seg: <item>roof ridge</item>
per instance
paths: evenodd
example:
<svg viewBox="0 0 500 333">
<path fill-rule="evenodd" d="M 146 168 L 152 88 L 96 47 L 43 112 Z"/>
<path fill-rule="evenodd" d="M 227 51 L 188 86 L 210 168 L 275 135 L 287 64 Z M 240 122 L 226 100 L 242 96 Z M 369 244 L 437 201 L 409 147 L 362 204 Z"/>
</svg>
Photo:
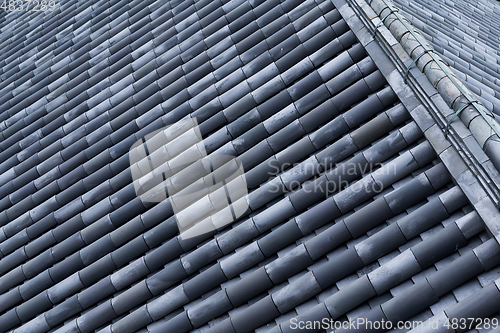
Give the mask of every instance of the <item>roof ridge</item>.
<svg viewBox="0 0 500 333">
<path fill-rule="evenodd" d="M 388 0 L 370 0 L 369 4 L 382 20 L 380 24 L 384 24 L 413 60 L 414 64 L 424 73 L 450 107 L 455 110 L 455 114 L 448 120 L 448 125 L 458 116 L 470 130 L 477 141 L 499 171 L 500 169 L 500 125 L 493 120 L 494 116 L 463 83 L 460 79 L 438 54 L 434 53 L 432 47 L 427 41 L 413 26 L 408 20 L 398 13 L 397 7 Z M 486 136 L 484 132 L 488 126 L 492 132 Z M 468 117 L 463 112 L 467 107 L 470 112 Z M 497 145 L 496 149 L 490 147 Z"/>
<path fill-rule="evenodd" d="M 380 54 L 386 54 L 385 60 L 379 59 L 377 64 L 389 83 L 433 146 L 439 156 L 487 225 L 489 231 L 500 241 L 500 215 L 498 211 L 500 200 L 500 136 L 500 126 L 495 120 L 490 112 L 450 69 L 448 65 L 434 50 L 421 33 L 416 32 L 412 24 L 398 13 L 398 9 L 389 0 L 331 0 L 371 56 L 381 58 Z M 461 122 L 453 121 L 460 116 Z M 375 41 L 377 31 L 380 37 Z"/>
</svg>

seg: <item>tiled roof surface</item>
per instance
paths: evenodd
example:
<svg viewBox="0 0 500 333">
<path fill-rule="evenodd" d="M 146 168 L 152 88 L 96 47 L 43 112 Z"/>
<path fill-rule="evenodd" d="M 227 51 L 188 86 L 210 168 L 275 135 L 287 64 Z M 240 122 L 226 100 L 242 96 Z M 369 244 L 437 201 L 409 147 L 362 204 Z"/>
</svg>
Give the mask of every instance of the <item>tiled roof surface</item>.
<svg viewBox="0 0 500 333">
<path fill-rule="evenodd" d="M 31 332 L 294 332 L 290 320 L 332 318 L 340 321 L 362 317 L 395 321 L 439 317 L 493 317 L 500 311 L 500 292 L 493 281 L 500 277 L 500 245 L 486 230 L 482 221 L 398 97 L 331 1 L 242 1 L 69 1 L 57 3 L 55 12 L 0 12 L 0 332 Z M 249 210 L 232 225 L 192 239 L 180 239 L 170 199 L 158 204 L 142 202 L 136 195 L 129 166 L 128 148 L 145 135 L 187 117 L 197 117 L 207 153 L 239 156 L 247 176 Z"/>
<path fill-rule="evenodd" d="M 427 0 L 408 1 L 404 0 L 393 0 L 396 5 L 401 11 L 424 35 L 438 53 L 443 57 L 459 76 L 469 89 L 474 92 L 485 106 L 496 114 L 500 116 L 500 2 L 493 0 L 484 0 L 474 1 L 456 0 L 452 1 L 442 0 L 433 1 Z"/>
</svg>

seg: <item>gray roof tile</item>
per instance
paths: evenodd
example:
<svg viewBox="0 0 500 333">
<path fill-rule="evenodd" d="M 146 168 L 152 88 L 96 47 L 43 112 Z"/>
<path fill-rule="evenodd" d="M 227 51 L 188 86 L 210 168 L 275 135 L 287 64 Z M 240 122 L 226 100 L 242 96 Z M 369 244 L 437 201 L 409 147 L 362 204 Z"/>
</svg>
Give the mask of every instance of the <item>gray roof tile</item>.
<svg viewBox="0 0 500 333">
<path fill-rule="evenodd" d="M 401 270 L 409 264 L 427 267 L 439 258 L 450 259 L 458 247 L 476 247 L 482 221 L 476 218 L 447 223 L 468 204 L 459 188 L 443 189 L 452 179 L 442 164 L 435 165 L 433 150 L 409 115 L 377 68 L 381 60 L 368 57 L 333 2 L 258 1 L 150 3 L 137 1 L 124 6 L 118 1 L 99 1 L 94 6 L 68 3 L 66 13 L 47 20 L 33 37 L 10 39 L 43 16 L 0 16 L 14 28 L 1 31 L 2 65 L 1 132 L 2 209 L 1 266 L 1 327 L 26 331 L 36 327 L 40 330 L 124 332 L 174 329 L 177 333 L 195 328 L 228 332 L 290 330 L 286 323 L 298 313 L 305 319 L 362 314 L 368 300 L 374 309 L 365 316 L 379 318 L 383 309 L 390 320 L 410 314 L 406 295 L 418 295 L 418 312 L 424 313 L 435 299 L 421 297 L 430 287 L 422 283 L 406 290 L 404 279 L 412 279 L 413 269 L 403 276 L 369 273 L 381 263 L 384 271 Z M 175 215 L 170 200 L 155 205 L 136 198 L 130 174 L 127 150 L 138 138 L 189 115 L 197 117 L 208 154 L 229 154 L 240 157 L 247 176 L 249 208 L 235 225 L 188 240 L 178 237 Z M 467 60 L 466 83 L 476 85 L 487 101 L 494 92 L 494 54 L 470 50 L 453 59 Z M 493 244 L 474 250 L 484 270 L 498 265 Z M 341 293 L 326 287 L 357 270 L 362 276 Z M 447 227 L 417 244 L 405 241 L 431 228 L 440 229 L 440 221 Z M 389 288 L 403 292 L 374 302 L 369 299 Z M 382 194 L 377 186 L 355 194 L 354 189 L 377 181 L 384 186 Z M 396 257 L 398 247 L 414 250 L 415 257 Z M 199 177 L 190 167 L 183 187 Z M 325 304 L 306 300 L 323 291 Z M 70 34 L 62 35 L 55 27 L 64 25 Z M 479 79 L 476 68 L 481 68 L 488 76 Z M 454 273 L 440 270 L 444 280 Z M 463 50 L 472 45 L 470 40 L 463 40 Z M 357 245 L 344 251 L 347 240 Z M 338 188 L 342 179 L 352 186 Z M 354 173 L 345 168 L 355 163 Z M 440 27 L 430 21 L 425 27 Z M 436 41 L 430 29 L 425 32 Z"/>
</svg>

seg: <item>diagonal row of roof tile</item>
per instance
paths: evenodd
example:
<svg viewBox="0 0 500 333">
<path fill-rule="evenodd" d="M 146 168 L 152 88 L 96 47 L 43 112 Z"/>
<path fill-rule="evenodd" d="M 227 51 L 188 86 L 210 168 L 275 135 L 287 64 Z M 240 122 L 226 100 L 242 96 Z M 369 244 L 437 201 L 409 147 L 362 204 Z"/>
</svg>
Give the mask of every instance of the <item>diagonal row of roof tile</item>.
<svg viewBox="0 0 500 333">
<path fill-rule="evenodd" d="M 218 332 L 291 331 L 290 319 L 332 318 L 342 320 L 360 317 L 397 320 L 438 315 L 438 304 L 451 298 L 459 303 L 446 312 L 448 318 L 469 314 L 470 300 L 457 295 L 471 278 L 488 297 L 477 316 L 489 317 L 500 310 L 491 281 L 497 279 L 500 247 L 484 229 L 484 225 L 442 163 L 374 62 L 330 1 L 136 1 L 130 2 L 100 0 L 58 3 L 54 11 L 1 12 L 0 23 L 0 332 L 186 332 L 192 330 Z M 196 117 L 208 155 L 225 154 L 236 156 L 242 161 L 250 194 L 244 198 L 250 209 L 231 226 L 190 239 L 180 237 L 170 198 L 158 204 L 143 202 L 136 195 L 129 164 L 128 150 L 138 139 L 186 117 Z M 195 184 L 201 175 L 186 172 L 186 185 Z"/>
</svg>

